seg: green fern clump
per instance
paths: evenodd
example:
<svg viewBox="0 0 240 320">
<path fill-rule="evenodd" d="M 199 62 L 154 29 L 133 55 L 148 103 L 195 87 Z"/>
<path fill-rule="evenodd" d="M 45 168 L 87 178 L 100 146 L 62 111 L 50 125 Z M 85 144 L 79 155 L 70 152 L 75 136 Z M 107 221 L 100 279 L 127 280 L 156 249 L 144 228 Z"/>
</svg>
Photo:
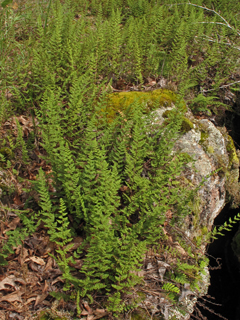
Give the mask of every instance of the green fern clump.
<svg viewBox="0 0 240 320">
<path fill-rule="evenodd" d="M 198 96 L 194 98 L 190 105 L 190 106 L 194 113 L 200 112 L 205 112 L 209 115 L 211 115 L 211 110 L 213 110 L 213 106 L 217 106 L 224 105 L 224 104 L 216 100 L 217 97 L 213 96 L 204 96 L 203 94 L 199 94 Z"/>
<path fill-rule="evenodd" d="M 162 228 L 165 220 L 165 212 L 171 208 L 176 214 L 175 219 L 181 222 L 187 213 L 186 206 L 189 191 L 182 190 L 175 181 L 180 174 L 185 163 L 189 160 L 182 154 L 177 154 L 173 159 L 171 152 L 175 142 L 181 133 L 182 117 L 181 110 L 187 107 L 170 91 L 157 90 L 150 93 L 133 93 L 130 97 L 130 102 L 127 113 L 118 99 L 114 108 L 124 110 L 119 112 L 109 121 L 109 114 L 102 112 L 111 97 L 100 99 L 95 106 L 96 111 L 92 116 L 84 117 L 84 108 L 89 108 L 81 103 L 82 109 L 75 108 L 65 110 L 59 102 L 61 98 L 59 92 L 50 90 L 45 93 L 39 114 L 40 126 L 43 140 L 42 144 L 47 152 L 46 160 L 50 161 L 52 168 L 53 186 L 56 190 L 56 195 L 51 197 L 42 171 L 40 170 L 37 185 L 42 209 L 39 213 L 40 218 L 48 229 L 50 240 L 58 244 L 55 258 L 61 269 L 65 280 L 65 290 L 69 290 L 71 283 L 82 297 L 88 296 L 90 300 L 92 292 L 99 291 L 108 295 L 108 309 L 114 312 L 123 312 L 126 307 L 122 300 L 124 294 L 131 292 L 131 288 L 142 280 L 137 275 L 148 247 L 161 240 L 164 235 Z M 167 123 L 154 134 L 146 134 L 154 131 L 149 125 L 154 126 L 150 112 L 153 107 L 170 104 L 174 101 L 178 107 Z M 73 237 L 80 232 L 85 240 L 70 258 L 68 254 Z M 84 262 L 77 278 L 72 275 L 74 261 L 80 257 Z M 80 128 L 77 135 L 73 132 L 71 137 L 68 129 L 72 122 L 77 129 L 77 113 L 81 112 L 78 121 Z M 71 91 L 70 100 L 73 104 L 81 88 Z M 68 218 L 69 213 L 72 217 L 71 224 Z"/>
</svg>

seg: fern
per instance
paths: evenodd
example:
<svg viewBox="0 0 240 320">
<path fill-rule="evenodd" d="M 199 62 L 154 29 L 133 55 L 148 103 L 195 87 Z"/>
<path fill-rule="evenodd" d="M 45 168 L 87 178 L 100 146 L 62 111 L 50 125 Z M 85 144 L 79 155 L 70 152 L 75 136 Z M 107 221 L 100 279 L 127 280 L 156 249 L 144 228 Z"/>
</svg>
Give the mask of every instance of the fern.
<svg viewBox="0 0 240 320">
<path fill-rule="evenodd" d="M 240 213 L 237 214 L 237 215 L 233 217 L 233 219 L 230 217 L 228 221 L 225 221 L 223 225 L 222 225 L 218 228 L 215 226 L 211 234 L 211 238 L 216 239 L 217 239 L 217 236 L 222 235 L 220 236 L 224 236 L 224 231 L 231 231 L 233 227 L 233 225 L 239 221 L 240 219 Z"/>
<path fill-rule="evenodd" d="M 171 280 L 175 282 L 175 283 L 184 284 L 188 282 L 188 280 L 186 274 L 182 273 L 177 273 L 177 274 L 171 277 Z"/>
<path fill-rule="evenodd" d="M 202 94 L 200 94 L 194 98 L 190 105 L 194 112 L 198 112 L 201 111 L 206 112 L 209 114 L 211 114 L 211 107 L 214 105 L 224 105 L 223 103 L 216 101 L 217 96 L 205 96 Z"/>
<path fill-rule="evenodd" d="M 164 283 L 162 287 L 162 291 L 163 290 L 167 292 L 171 292 L 176 293 L 178 294 L 180 291 L 180 289 L 172 283 L 168 282 L 166 283 Z"/>
</svg>

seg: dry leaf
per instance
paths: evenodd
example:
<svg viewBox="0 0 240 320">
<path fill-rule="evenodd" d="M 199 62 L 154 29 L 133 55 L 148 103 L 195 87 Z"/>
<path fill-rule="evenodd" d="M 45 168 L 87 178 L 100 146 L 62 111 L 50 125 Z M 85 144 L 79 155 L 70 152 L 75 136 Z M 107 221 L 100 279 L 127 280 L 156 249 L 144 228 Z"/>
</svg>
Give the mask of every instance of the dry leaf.
<svg viewBox="0 0 240 320">
<path fill-rule="evenodd" d="M 18 257 L 18 260 L 21 266 L 22 266 L 25 261 L 26 258 L 29 254 L 28 250 L 25 248 L 21 246 L 21 250 L 22 249 L 19 253 L 20 253 Z M 16 252 L 15 252 L 16 254 L 18 253 Z"/>
<path fill-rule="evenodd" d="M 13 95 L 14 94 L 10 93 L 7 89 L 5 92 L 5 96 L 7 100 L 10 100 Z"/>
<path fill-rule="evenodd" d="M 29 264 L 29 268 L 30 267 L 32 271 L 36 272 L 40 271 L 38 269 L 38 267 L 35 263 L 31 261 Z"/>
<path fill-rule="evenodd" d="M 8 227 L 7 229 L 3 231 L 3 235 L 4 234 L 8 231 L 11 230 L 15 230 L 17 226 L 20 221 L 20 219 L 21 218 L 17 217 L 11 221 L 7 226 Z"/>
<path fill-rule="evenodd" d="M 182 248 L 178 242 L 174 242 L 174 248 L 176 248 L 180 254 L 184 257 L 188 256 L 188 253 Z"/>
<path fill-rule="evenodd" d="M 129 189 L 128 188 L 128 187 L 124 185 L 120 187 L 120 191 L 124 192 Z"/>
<path fill-rule="evenodd" d="M 46 280 L 45 281 L 43 291 L 43 293 L 46 292 L 49 286 Z"/>
<path fill-rule="evenodd" d="M 83 316 L 84 316 L 88 315 L 88 311 L 84 310 L 81 312 L 82 317 Z"/>
<path fill-rule="evenodd" d="M 12 286 L 16 291 L 18 287 L 18 285 L 17 287 L 16 282 L 18 282 L 22 284 L 25 284 L 25 281 L 23 279 L 19 278 L 17 278 L 13 275 L 9 275 L 9 276 L 5 278 L 5 279 L 0 282 L 0 290 L 5 290 L 10 289 L 4 285 L 7 285 Z"/>
<path fill-rule="evenodd" d="M 9 315 L 9 319 L 18 320 L 24 320 L 24 317 L 15 312 L 10 312 Z"/>
<path fill-rule="evenodd" d="M 17 193 L 13 199 L 15 205 L 19 206 L 23 205 L 22 201 L 21 201 L 19 196 Z"/>
<path fill-rule="evenodd" d="M 51 257 L 49 257 L 47 261 L 47 263 L 44 270 L 45 272 L 52 269 L 53 263 L 53 258 Z"/>
<path fill-rule="evenodd" d="M 100 319 L 101 318 L 107 315 L 109 313 L 104 309 L 96 309 L 94 312 L 95 318 L 94 316 L 94 320 Z"/>
<path fill-rule="evenodd" d="M 13 8 L 11 9 L 17 10 L 18 9 L 18 5 L 17 2 L 14 2 L 11 7 Z"/>
<path fill-rule="evenodd" d="M 74 239 L 74 240 L 65 246 L 62 248 L 67 248 L 65 247 L 69 246 L 69 244 L 73 244 L 73 246 L 67 251 L 70 252 L 76 250 L 82 243 L 83 242 L 83 238 L 79 236 L 75 238 Z"/>
<path fill-rule="evenodd" d="M 58 282 L 60 281 L 60 282 L 64 283 L 64 280 L 59 277 L 58 277 L 52 282 L 52 286 L 53 285 Z"/>
<path fill-rule="evenodd" d="M 0 301 L 6 301 L 10 303 L 13 302 L 22 302 L 21 294 L 22 296 L 24 293 L 25 292 L 16 291 L 15 292 L 8 294 L 0 298 Z"/>
<path fill-rule="evenodd" d="M 80 270 L 82 268 L 83 262 L 81 259 L 76 259 L 74 263 L 70 262 L 69 261 L 69 266 L 74 267 L 76 269 Z"/>
<path fill-rule="evenodd" d="M 88 302 L 87 301 L 83 301 L 84 308 L 88 311 L 88 314 L 92 314 L 93 312 L 89 305 L 88 306 Z"/>
<path fill-rule="evenodd" d="M 33 256 L 28 258 L 24 261 L 26 262 L 31 261 L 35 263 L 43 266 L 45 265 L 45 261 L 41 258 L 36 256 Z"/>
<path fill-rule="evenodd" d="M 36 296 L 34 297 L 32 297 L 28 299 L 27 300 L 24 304 L 25 305 L 27 305 L 36 300 Z"/>
<path fill-rule="evenodd" d="M 42 294 L 37 296 L 34 306 L 35 307 L 39 304 L 44 300 L 45 300 L 45 299 L 48 295 L 48 293 L 44 293 Z"/>
</svg>

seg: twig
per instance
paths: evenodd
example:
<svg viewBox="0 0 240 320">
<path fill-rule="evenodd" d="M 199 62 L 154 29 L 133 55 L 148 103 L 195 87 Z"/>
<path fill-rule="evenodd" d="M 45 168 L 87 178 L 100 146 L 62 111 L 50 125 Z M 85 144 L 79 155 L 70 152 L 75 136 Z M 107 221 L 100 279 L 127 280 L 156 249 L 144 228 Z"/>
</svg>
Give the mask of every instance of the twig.
<svg viewBox="0 0 240 320">
<path fill-rule="evenodd" d="M 240 37 L 240 32 L 237 31 L 239 30 L 234 29 L 223 16 L 222 16 L 216 11 L 212 9 L 205 7 L 207 6 L 202 6 L 189 2 L 187 3 L 182 3 L 170 4 L 173 5 L 191 5 L 196 7 L 201 8 L 203 9 L 214 13 L 221 19 L 226 23 L 224 25 L 222 22 L 222 24 L 231 29 L 232 29 L 234 32 L 235 30 Z"/>
<path fill-rule="evenodd" d="M 240 81 L 236 81 L 232 83 L 229 83 L 231 84 L 221 86 L 217 88 L 218 89 L 225 88 L 237 83 L 240 83 Z M 216 90 L 216 89 L 211 89 L 207 90 L 203 89 L 202 90 L 203 93 Z"/>
<path fill-rule="evenodd" d="M 201 37 L 210 42 L 212 42 L 225 45 L 231 46 L 232 48 L 237 50 L 240 51 L 240 47 L 233 46 L 231 43 L 225 42 L 219 42 L 208 36 L 201 36 Z M 198 38 L 198 36 L 195 36 L 195 38 Z"/>
<path fill-rule="evenodd" d="M 210 308 L 203 304 L 198 301 L 197 300 L 197 304 L 203 308 L 207 310 L 211 313 L 218 316 L 219 317 L 225 320 L 229 320 L 228 319 L 221 315 L 221 314 L 213 312 L 215 311 L 211 309 Z"/>
<path fill-rule="evenodd" d="M 210 304 L 211 304 L 218 306 L 222 306 L 222 305 L 211 301 L 210 299 L 208 300 L 204 298 L 203 297 L 204 296 L 202 296 L 198 298 L 203 300 L 204 300 L 204 301 L 209 303 Z M 214 297 L 210 297 L 213 298 L 214 300 Z"/>
</svg>

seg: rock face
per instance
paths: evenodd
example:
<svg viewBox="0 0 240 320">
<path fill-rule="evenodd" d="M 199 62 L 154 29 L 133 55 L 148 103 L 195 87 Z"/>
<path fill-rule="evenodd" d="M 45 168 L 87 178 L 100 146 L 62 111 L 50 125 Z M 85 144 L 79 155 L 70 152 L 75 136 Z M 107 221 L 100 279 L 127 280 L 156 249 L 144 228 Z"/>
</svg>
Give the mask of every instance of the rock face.
<svg viewBox="0 0 240 320">
<path fill-rule="evenodd" d="M 189 188 L 196 191 L 191 204 L 191 213 L 177 227 L 180 235 L 177 241 L 169 230 L 164 229 L 169 246 L 181 256 L 181 263 L 191 266 L 191 256 L 185 250 L 184 245 L 179 243 L 182 239 L 187 240 L 198 261 L 204 257 L 209 233 L 212 229 L 214 220 L 223 208 L 226 201 L 226 193 L 235 198 L 239 192 L 238 178 L 239 174 L 239 162 L 232 138 L 228 134 L 226 128 L 217 126 L 209 119 L 195 117 L 185 105 L 180 103 L 184 114 L 182 125 L 182 133 L 176 143 L 172 152 L 188 154 L 192 160 L 184 168 L 179 181 L 183 188 Z M 150 293 L 145 295 L 143 302 L 139 304 L 139 309 L 136 317 L 132 316 L 131 319 L 149 319 L 149 313 L 153 316 L 161 311 L 162 319 L 170 319 L 189 320 L 198 296 L 206 294 L 210 283 L 207 264 L 199 269 L 201 276 L 199 282 L 191 287 L 191 283 L 179 282 L 185 285 L 178 285 L 179 291 L 179 298 L 177 303 L 169 301 L 167 294 L 157 296 Z M 115 110 L 122 110 L 136 99 L 144 105 L 145 109 L 152 113 L 153 117 L 154 130 L 164 122 L 174 110 L 174 105 L 178 100 L 176 95 L 168 90 L 154 90 L 150 92 L 123 92 L 119 94 L 110 94 L 108 101 L 108 106 L 114 115 Z M 162 255 L 148 252 L 145 257 L 143 274 L 144 280 L 148 283 L 154 279 L 163 286 L 175 271 L 173 266 L 176 260 L 166 252 Z M 143 311 L 148 308 L 148 315 Z M 192 288 L 198 287 L 196 293 Z M 159 106 L 156 110 L 155 104 Z"/>
<path fill-rule="evenodd" d="M 195 121 L 194 128 L 185 134 L 177 142 L 175 148 L 177 150 L 188 153 L 194 160 L 194 168 L 192 163 L 188 166 L 183 174 L 196 188 L 203 180 L 204 182 L 202 186 L 201 186 L 196 199 L 197 205 L 194 209 L 194 217 L 192 222 L 190 222 L 186 231 L 189 237 L 197 236 L 199 232 L 199 227 L 207 227 L 208 231 L 210 231 L 214 220 L 224 206 L 226 193 L 225 189 L 226 175 L 222 174 L 222 169 L 217 174 L 211 174 L 214 170 L 220 169 L 222 164 L 226 169 L 229 164 L 229 159 L 224 138 L 220 131 L 216 128 L 212 122 L 206 119 Z"/>
<path fill-rule="evenodd" d="M 207 119 L 196 119 L 189 110 L 184 114 L 188 121 L 188 130 L 177 140 L 172 153 L 181 152 L 190 155 L 193 161 L 187 165 L 182 173 L 182 177 L 193 189 L 199 186 L 198 190 L 192 205 L 192 214 L 186 217 L 181 229 L 190 241 L 201 239 L 199 248 L 204 255 L 207 242 L 205 236 L 212 228 L 214 220 L 223 208 L 226 200 L 226 185 L 231 190 L 238 183 L 239 169 L 239 161 L 231 138 L 227 133 L 225 128 L 216 127 L 213 122 Z M 184 316 L 176 306 L 170 304 L 162 298 L 156 301 L 157 297 L 147 296 L 145 301 L 148 305 L 152 305 L 151 309 L 161 309 L 163 319 L 178 319 L 185 320 L 189 319 L 197 299 L 193 292 L 184 288 L 181 290 L 181 303 L 183 307 L 187 312 Z M 155 123 L 160 125 L 164 122 L 166 111 L 171 111 L 173 107 L 162 107 L 154 111 Z M 210 283 L 207 266 L 202 275 L 202 281 L 200 285 L 200 291 L 197 296 L 206 294 Z M 168 262 L 158 260 L 158 264 Z M 184 250 L 180 246 L 179 250 Z M 161 273 L 161 278 L 165 275 Z M 185 290 L 188 294 L 184 294 Z"/>
<path fill-rule="evenodd" d="M 209 119 L 196 119 L 189 109 L 184 116 L 193 124 L 188 131 L 181 136 L 177 141 L 174 148 L 174 152 L 180 152 L 189 154 L 194 161 L 187 165 L 182 175 L 191 184 L 193 188 L 201 185 L 198 191 L 193 208 L 193 214 L 192 221 L 186 221 L 185 233 L 191 238 L 195 237 L 199 234 L 199 230 L 202 226 L 210 232 L 214 220 L 223 208 L 225 204 L 226 192 L 226 184 L 230 185 L 238 182 L 239 172 L 239 161 L 231 138 L 227 133 L 226 128 L 216 127 Z M 166 110 L 172 110 L 168 107 L 155 110 L 156 118 L 156 123 L 162 124 L 164 120 L 164 114 Z"/>
</svg>

